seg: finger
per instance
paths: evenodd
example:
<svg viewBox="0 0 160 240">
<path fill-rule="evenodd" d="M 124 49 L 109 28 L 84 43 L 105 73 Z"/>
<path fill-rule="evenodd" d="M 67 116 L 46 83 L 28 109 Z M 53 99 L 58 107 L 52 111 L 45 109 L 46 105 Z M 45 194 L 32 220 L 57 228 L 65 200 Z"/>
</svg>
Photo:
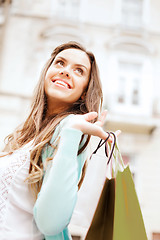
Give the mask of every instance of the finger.
<svg viewBox="0 0 160 240">
<path fill-rule="evenodd" d="M 121 130 L 117 130 L 115 133 L 117 137 L 121 134 Z"/>
<path fill-rule="evenodd" d="M 90 112 L 83 115 L 83 116 L 86 121 L 90 121 L 94 119 L 98 116 L 98 113 L 96 112 Z"/>
<path fill-rule="evenodd" d="M 82 130 L 84 134 L 87 134 L 99 137 L 105 140 L 108 136 L 108 133 L 107 133 L 102 129 L 103 128 L 87 121 L 86 120 L 84 124 L 83 122 L 83 130 Z"/>
<path fill-rule="evenodd" d="M 104 122 L 106 118 L 108 112 L 109 111 L 105 110 L 101 113 L 100 119 L 103 123 Z"/>
<path fill-rule="evenodd" d="M 95 124 L 99 126 L 103 126 L 104 123 L 107 115 L 107 110 L 104 110 L 101 114 L 98 120 L 98 122 L 97 120 Z"/>
<path fill-rule="evenodd" d="M 92 125 L 93 128 L 90 128 L 90 132 L 88 129 L 88 133 L 91 135 L 96 136 L 104 140 L 106 140 L 107 136 L 108 138 L 108 133 L 105 132 L 102 128 L 98 126 Z"/>
<path fill-rule="evenodd" d="M 117 137 L 121 134 L 121 130 L 119 130 L 115 131 L 116 138 Z M 112 135 L 111 135 L 108 140 L 108 141 L 112 143 L 114 138 L 113 137 Z"/>
<path fill-rule="evenodd" d="M 103 124 L 106 118 L 107 114 L 107 110 L 104 110 L 101 114 L 98 120 L 99 121 Z"/>
</svg>

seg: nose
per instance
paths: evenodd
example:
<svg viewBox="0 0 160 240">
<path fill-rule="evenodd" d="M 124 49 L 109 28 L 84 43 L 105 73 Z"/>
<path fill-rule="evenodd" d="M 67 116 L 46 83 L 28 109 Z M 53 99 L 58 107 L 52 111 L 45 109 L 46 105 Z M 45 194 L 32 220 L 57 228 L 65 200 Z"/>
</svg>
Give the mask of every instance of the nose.
<svg viewBox="0 0 160 240">
<path fill-rule="evenodd" d="M 68 79 L 70 76 L 70 75 L 68 71 L 63 70 L 63 71 L 60 72 L 60 75 L 63 75 L 67 77 Z"/>
</svg>

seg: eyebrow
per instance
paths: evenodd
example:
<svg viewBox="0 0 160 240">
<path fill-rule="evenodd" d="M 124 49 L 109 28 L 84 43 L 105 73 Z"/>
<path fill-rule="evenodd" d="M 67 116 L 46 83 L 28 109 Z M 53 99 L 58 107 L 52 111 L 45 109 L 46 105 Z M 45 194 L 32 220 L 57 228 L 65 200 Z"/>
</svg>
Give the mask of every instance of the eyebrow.
<svg viewBox="0 0 160 240">
<path fill-rule="evenodd" d="M 81 64 L 75 64 L 75 66 L 77 66 L 84 67 L 88 72 L 88 69 L 85 65 Z M 59 58 L 65 61 L 68 61 L 66 59 L 60 56 L 58 56 L 57 59 L 59 59 Z"/>
</svg>

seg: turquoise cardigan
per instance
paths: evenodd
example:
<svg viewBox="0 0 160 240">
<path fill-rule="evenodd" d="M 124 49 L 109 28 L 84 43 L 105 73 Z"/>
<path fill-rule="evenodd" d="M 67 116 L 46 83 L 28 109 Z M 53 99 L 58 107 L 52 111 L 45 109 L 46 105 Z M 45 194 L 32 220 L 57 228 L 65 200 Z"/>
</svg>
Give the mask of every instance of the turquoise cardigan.
<svg viewBox="0 0 160 240">
<path fill-rule="evenodd" d="M 72 115 L 68 115 L 70 116 L 65 117 L 56 128 L 50 143 L 55 147 L 55 149 L 47 144 L 44 148 L 42 152 L 42 161 L 46 169 L 41 190 L 38 195 L 33 211 L 35 221 L 39 230 L 44 234 L 46 240 L 67 240 L 72 239 L 67 227 L 70 222 L 77 199 L 78 183 L 80 179 L 83 166 L 85 161 L 87 157 L 87 150 L 84 150 L 81 154 L 77 156 L 78 150 L 83 145 L 84 141 L 80 145 L 80 141 L 83 133 L 79 130 L 67 127 L 67 123 Z M 46 158 L 54 156 L 53 161 L 49 161 L 46 168 Z"/>
</svg>

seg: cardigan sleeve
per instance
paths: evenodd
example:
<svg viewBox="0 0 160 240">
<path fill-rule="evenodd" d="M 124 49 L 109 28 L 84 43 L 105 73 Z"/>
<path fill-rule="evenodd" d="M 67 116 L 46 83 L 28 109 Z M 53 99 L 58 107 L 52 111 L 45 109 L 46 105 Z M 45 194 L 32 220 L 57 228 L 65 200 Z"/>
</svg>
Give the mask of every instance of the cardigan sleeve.
<svg viewBox="0 0 160 240">
<path fill-rule="evenodd" d="M 83 133 L 78 130 L 70 128 L 65 128 L 61 130 L 59 146 L 55 156 L 54 157 L 53 162 L 46 175 L 44 183 L 43 182 L 42 187 L 37 199 L 33 210 L 34 218 L 39 229 L 44 235 L 56 235 L 62 232 L 66 228 L 70 221 L 76 202 L 77 198 L 78 184 L 79 179 L 81 170 L 86 159 L 86 151 L 84 151 L 79 155 L 77 156 L 80 141 Z M 82 162 L 80 167 L 79 162 Z"/>
</svg>

